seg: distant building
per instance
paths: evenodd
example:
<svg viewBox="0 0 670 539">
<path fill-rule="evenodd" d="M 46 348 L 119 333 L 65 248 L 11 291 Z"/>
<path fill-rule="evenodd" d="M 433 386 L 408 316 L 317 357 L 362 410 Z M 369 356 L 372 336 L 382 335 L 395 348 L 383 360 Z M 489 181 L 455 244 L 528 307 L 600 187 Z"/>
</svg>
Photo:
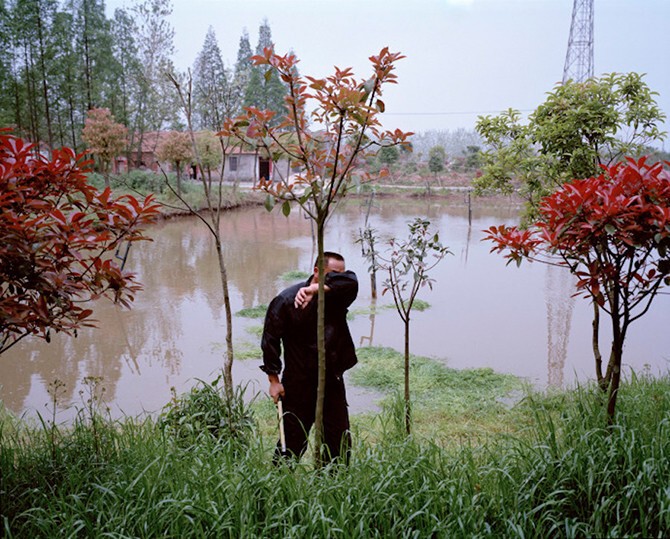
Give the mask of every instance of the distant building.
<svg viewBox="0 0 670 539">
<path fill-rule="evenodd" d="M 224 181 L 234 181 L 249 182 L 255 184 L 261 178 L 286 177 L 295 171 L 289 169 L 288 160 L 281 160 L 275 163 L 259 153 L 236 146 L 227 152 L 224 173 Z M 159 162 L 157 155 L 157 149 L 170 131 L 145 132 L 142 139 L 141 151 L 138 152 L 137 143 L 130 151 L 130 164 L 127 156 L 120 156 L 114 160 L 113 169 L 114 173 L 123 173 L 133 169 L 148 170 L 158 173 L 163 169 L 167 172 L 173 172 L 172 163 Z M 184 168 L 192 179 L 196 179 L 196 166 L 194 162 Z M 212 173 L 215 179 L 219 179 L 221 167 L 217 167 Z"/>
</svg>

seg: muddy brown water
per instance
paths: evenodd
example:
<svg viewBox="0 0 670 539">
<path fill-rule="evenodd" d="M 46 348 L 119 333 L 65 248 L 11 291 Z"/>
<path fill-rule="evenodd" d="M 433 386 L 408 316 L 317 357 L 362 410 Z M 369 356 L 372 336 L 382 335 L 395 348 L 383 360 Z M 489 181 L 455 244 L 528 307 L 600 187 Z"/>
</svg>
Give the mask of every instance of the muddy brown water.
<svg viewBox="0 0 670 539">
<path fill-rule="evenodd" d="M 27 416 L 52 413 L 48 388 L 57 379 L 65 383 L 57 417 L 66 420 L 82 407 L 88 395 L 84 377 L 101 377 L 106 402 L 113 417 L 157 412 L 171 397 L 171 388 L 183 393 L 200 380 L 211 381 L 219 372 L 225 353 L 225 321 L 219 272 L 211 237 L 201 222 L 189 217 L 164 222 L 151 228 L 153 242 L 132 246 L 127 268 L 137 273 L 144 287 L 129 312 L 103 300 L 94 306 L 98 329 L 83 329 L 76 338 L 56 334 L 51 343 L 27 339 L 0 357 L 0 398 L 8 409 Z M 457 369 L 486 367 L 520 376 L 538 388 L 571 386 L 594 377 L 590 327 L 591 311 L 586 299 L 570 297 L 573 285 L 568 273 L 537 264 L 507 265 L 501 256 L 489 253 L 490 244 L 481 241 L 484 229 L 494 224 L 517 222 L 517 208 L 474 208 L 470 227 L 466 206 L 432 200 L 384 199 L 371 210 L 369 220 L 383 238 L 407 236 L 407 223 L 417 216 L 427 216 L 452 252 L 432 273 L 435 281 L 432 291 L 424 288 L 418 295 L 432 306 L 425 311 L 412 313 L 411 348 L 414 354 L 431 356 Z M 289 218 L 254 207 L 229 212 L 222 224 L 233 312 L 268 303 L 279 290 L 290 284 L 280 277 L 291 270 L 310 271 L 315 255 L 310 222 L 296 210 Z M 355 199 L 340 206 L 328 224 L 325 248 L 343 253 L 349 269 L 357 272 L 361 286 L 350 325 L 356 344 L 403 348 L 403 325 L 386 295 L 378 297 L 376 314 L 370 315 L 372 301 L 367 266 L 355 241 L 364 222 L 367 208 Z M 625 371 L 665 373 L 670 365 L 670 296 L 659 296 L 649 313 L 631 327 L 624 352 Z M 247 394 L 264 393 L 268 385 L 256 358 L 235 361 L 234 383 L 248 383 Z M 259 347 L 258 327 L 263 321 L 234 316 L 234 348 L 246 353 Z M 378 396 L 374 391 L 349 386 L 351 411 L 374 410 Z M 600 345 L 607 352 L 607 328 L 603 328 Z"/>
</svg>

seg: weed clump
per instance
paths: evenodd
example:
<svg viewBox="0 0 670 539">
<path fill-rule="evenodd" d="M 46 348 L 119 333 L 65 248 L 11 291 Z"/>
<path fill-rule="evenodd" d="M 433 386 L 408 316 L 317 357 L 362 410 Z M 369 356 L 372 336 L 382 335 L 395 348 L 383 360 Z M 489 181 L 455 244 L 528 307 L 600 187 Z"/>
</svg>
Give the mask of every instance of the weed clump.
<svg viewBox="0 0 670 539">
<path fill-rule="evenodd" d="M 232 396 L 228 399 L 219 383 L 223 377 L 220 376 L 210 383 L 199 380 L 197 385 L 185 394 L 178 396 L 172 387 L 173 398 L 164 408 L 159 419 L 159 424 L 167 434 L 179 441 L 190 443 L 194 440 L 200 440 L 202 436 L 210 437 L 218 441 L 228 441 L 234 443 L 247 443 L 254 428 L 254 420 L 249 406 L 244 399 L 245 391 L 244 387 L 237 386 Z"/>
</svg>

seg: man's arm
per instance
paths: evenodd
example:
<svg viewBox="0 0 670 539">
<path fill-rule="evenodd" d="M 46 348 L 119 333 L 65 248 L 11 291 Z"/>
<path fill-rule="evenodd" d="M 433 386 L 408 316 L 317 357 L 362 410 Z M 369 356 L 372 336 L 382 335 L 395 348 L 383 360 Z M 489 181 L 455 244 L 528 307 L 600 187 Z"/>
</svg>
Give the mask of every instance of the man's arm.
<svg viewBox="0 0 670 539">
<path fill-rule="evenodd" d="M 329 293 L 329 301 L 336 301 L 344 308 L 348 308 L 356 298 L 358 290 L 358 281 L 355 273 L 351 271 L 345 271 L 343 272 L 331 272 L 326 275 L 324 286 L 324 291 Z M 296 295 L 294 305 L 297 308 L 305 308 L 318 293 L 318 281 L 301 288 Z"/>
<path fill-rule="evenodd" d="M 276 403 L 280 395 L 283 396 L 284 390 L 279 378 L 282 369 L 281 354 L 281 340 L 284 324 L 282 312 L 283 303 L 278 296 L 270 304 L 267 311 L 264 324 L 264 328 L 261 340 L 261 347 L 263 354 L 263 363 L 260 367 L 268 376 L 270 383 L 270 394 Z"/>
<path fill-rule="evenodd" d="M 353 303 L 357 296 L 358 290 L 358 282 L 356 274 L 352 271 L 347 270 L 343 272 L 332 272 L 326 275 L 325 285 L 328 286 L 329 291 L 328 298 L 329 305 L 337 305 L 337 308 L 346 309 Z"/>
<path fill-rule="evenodd" d="M 294 304 L 295 308 L 304 308 L 310 303 L 311 299 L 317 295 L 318 291 L 318 282 L 315 282 L 308 285 L 299 289 L 295 297 Z M 329 291 L 329 287 L 324 283 L 324 289 L 327 293 Z"/>
</svg>

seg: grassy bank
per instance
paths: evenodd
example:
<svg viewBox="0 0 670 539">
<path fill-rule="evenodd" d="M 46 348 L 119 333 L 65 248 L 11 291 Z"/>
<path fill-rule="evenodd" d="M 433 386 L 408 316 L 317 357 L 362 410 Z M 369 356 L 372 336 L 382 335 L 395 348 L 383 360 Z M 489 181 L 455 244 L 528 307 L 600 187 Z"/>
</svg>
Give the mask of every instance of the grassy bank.
<svg viewBox="0 0 670 539">
<path fill-rule="evenodd" d="M 138 197 L 143 197 L 149 194 L 153 194 L 162 206 L 161 213 L 164 217 L 173 217 L 190 214 L 189 210 L 167 185 L 164 175 L 148 171 L 134 170 L 126 174 L 114 175 L 110 176 L 110 184 L 116 195 L 129 194 Z M 223 187 L 220 198 L 222 209 L 230 209 L 252 204 L 256 205 L 261 204 L 264 199 L 263 195 L 247 189 L 242 189 L 227 182 Z M 181 180 L 181 197 L 189 206 L 198 210 L 203 210 L 209 208 L 202 183 L 195 180 Z M 99 189 L 105 188 L 104 178 L 98 174 L 89 174 L 89 182 Z M 218 186 L 215 181 L 212 193 L 214 201 L 219 201 Z M 176 179 L 173 173 L 169 172 L 167 176 L 171 185 L 176 189 Z"/>
<path fill-rule="evenodd" d="M 616 425 L 606 429 L 601 394 L 593 387 L 551 395 L 528 395 L 511 407 L 500 402 L 514 385 L 512 380 L 489 371 L 454 371 L 424 358 L 414 358 L 415 436 L 405 440 L 395 419 L 398 398 L 389 397 L 381 414 L 353 417 L 354 449 L 350 467 L 314 472 L 308 460 L 292 471 L 269 464 L 277 430 L 271 405 L 266 399 L 248 408 L 240 397 L 231 410 L 216 399 L 217 386 L 206 385 L 176 401 L 164 419 L 107 420 L 98 414 L 93 402 L 69 428 L 49 424 L 31 427 L 3 415 L 0 421 L 0 487 L 2 524 L 6 537 L 96 536 L 123 537 L 532 537 L 663 537 L 670 531 L 670 378 L 635 378 L 622 386 Z M 397 359 L 391 350 L 362 349 L 357 381 L 380 388 L 397 386 Z M 220 421 L 220 412 L 233 421 Z"/>
</svg>

